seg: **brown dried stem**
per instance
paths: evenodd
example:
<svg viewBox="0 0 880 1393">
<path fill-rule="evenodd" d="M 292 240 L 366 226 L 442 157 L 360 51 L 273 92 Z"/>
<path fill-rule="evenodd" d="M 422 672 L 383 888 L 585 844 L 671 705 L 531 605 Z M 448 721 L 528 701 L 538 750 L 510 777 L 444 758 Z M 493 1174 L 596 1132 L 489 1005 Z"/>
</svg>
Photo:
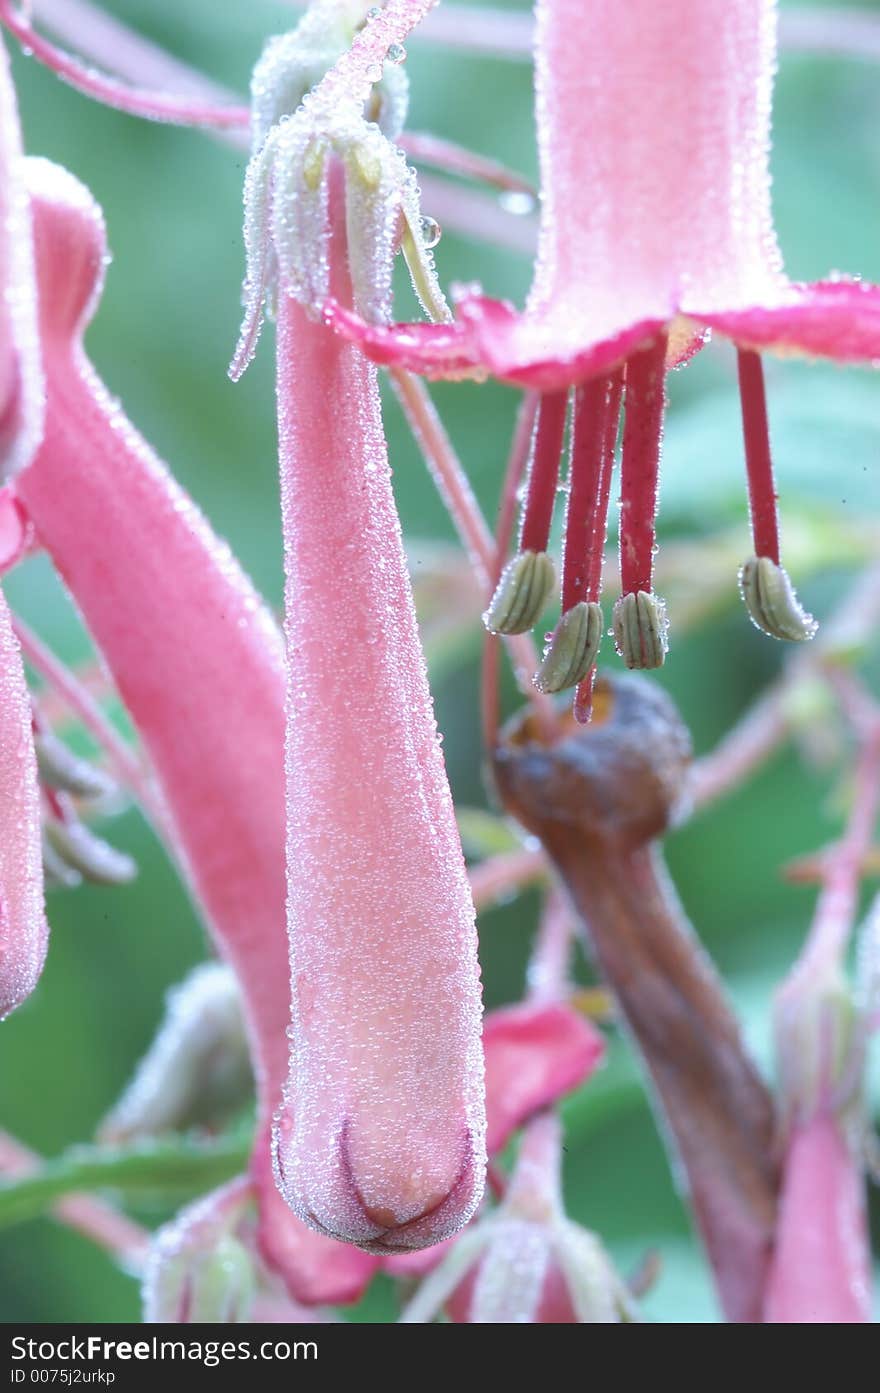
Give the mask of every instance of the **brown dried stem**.
<svg viewBox="0 0 880 1393">
<path fill-rule="evenodd" d="M 766 1088 L 744 1050 L 738 1026 L 716 972 L 687 924 L 654 842 L 669 826 L 684 789 L 690 751 L 688 736 L 668 698 L 644 679 L 629 677 L 599 684 L 592 726 L 563 725 L 556 743 L 545 743 L 529 715 L 518 718 L 504 731 L 495 756 L 495 777 L 506 809 L 543 842 L 580 916 L 597 963 L 642 1054 L 666 1121 L 727 1318 L 739 1322 L 757 1321 L 773 1235 L 778 1180 L 773 1156 L 774 1108 Z"/>
</svg>

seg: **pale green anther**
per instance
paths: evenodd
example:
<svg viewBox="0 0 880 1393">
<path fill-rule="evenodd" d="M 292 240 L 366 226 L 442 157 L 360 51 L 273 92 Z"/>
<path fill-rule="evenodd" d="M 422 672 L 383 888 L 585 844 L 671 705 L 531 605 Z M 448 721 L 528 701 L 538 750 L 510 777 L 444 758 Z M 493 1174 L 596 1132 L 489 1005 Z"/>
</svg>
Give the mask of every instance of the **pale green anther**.
<svg viewBox="0 0 880 1393">
<path fill-rule="evenodd" d="M 373 150 L 365 143 L 353 144 L 346 153 L 346 158 L 350 175 L 360 180 L 366 190 L 372 193 L 379 189 L 382 180 L 383 170 L 382 163 Z"/>
<path fill-rule="evenodd" d="M 534 680 L 535 687 L 547 694 L 554 694 L 575 686 L 582 681 L 594 663 L 600 646 L 604 622 L 601 607 L 598 603 L 581 601 L 562 616 L 554 631 Z"/>
<path fill-rule="evenodd" d="M 786 571 L 767 557 L 752 557 L 742 567 L 739 574 L 739 583 L 743 599 L 753 623 L 766 634 L 781 640 L 800 642 L 812 639 L 818 628 L 817 622 L 800 604 Z"/>
<path fill-rule="evenodd" d="M 65 791 L 81 798 L 97 798 L 106 796 L 116 791 L 115 783 L 92 763 L 76 755 L 65 743 L 49 732 L 35 734 L 34 743 L 40 779 L 43 784 L 54 789 Z"/>
<path fill-rule="evenodd" d="M 128 855 L 119 851 L 92 833 L 81 822 L 65 822 L 52 818 L 45 823 L 44 830 L 47 843 L 66 865 L 91 882 L 107 885 L 120 885 L 129 883 L 137 875 L 137 863 Z"/>
<path fill-rule="evenodd" d="M 329 146 L 325 142 L 315 138 L 307 146 L 303 155 L 302 168 L 302 174 L 303 180 L 308 190 L 313 193 L 318 190 L 324 175 L 326 159 L 329 152 Z"/>
<path fill-rule="evenodd" d="M 545 608 L 555 587 L 556 575 L 554 563 L 546 552 L 524 551 L 513 558 L 504 569 L 488 608 L 483 616 L 484 625 L 492 633 L 510 635 L 525 633 L 533 627 Z"/>
<path fill-rule="evenodd" d="M 44 883 L 47 890 L 60 889 L 74 889 L 82 883 L 82 877 L 80 873 L 55 851 L 44 830 L 42 838 L 42 862 Z"/>
<path fill-rule="evenodd" d="M 663 665 L 668 647 L 667 639 L 668 623 L 665 601 L 652 593 L 640 591 L 620 596 L 613 607 L 612 626 L 616 649 L 628 669 L 644 670 L 657 669 Z"/>
</svg>

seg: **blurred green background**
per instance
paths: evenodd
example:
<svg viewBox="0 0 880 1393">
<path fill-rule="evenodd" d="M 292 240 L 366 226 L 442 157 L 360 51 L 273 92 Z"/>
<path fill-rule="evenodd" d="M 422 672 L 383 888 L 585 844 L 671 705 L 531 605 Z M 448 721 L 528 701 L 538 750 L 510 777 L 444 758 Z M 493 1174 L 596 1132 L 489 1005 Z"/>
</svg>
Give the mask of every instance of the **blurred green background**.
<svg viewBox="0 0 880 1393">
<path fill-rule="evenodd" d="M 103 376 L 276 605 L 282 589 L 273 414 L 271 330 L 243 382 L 234 388 L 225 376 L 239 321 L 242 157 L 201 134 L 141 122 L 95 106 L 16 53 L 14 61 L 27 149 L 67 164 L 90 185 L 106 212 L 114 261 L 88 346 Z M 0 1031 L 1 1124 L 47 1157 L 89 1137 L 153 1036 L 165 990 L 206 954 L 202 931 L 160 847 L 133 810 L 109 825 L 109 837 L 137 857 L 142 873 L 133 888 L 56 893 L 50 901 L 51 952 L 39 991 Z M 731 984 L 751 1042 L 766 1063 L 769 996 L 807 927 L 815 893 L 783 884 L 779 866 L 836 835 L 840 809 L 834 774 L 788 750 L 775 758 L 748 786 L 671 837 L 667 852 L 684 904 Z M 792 277 L 807 279 L 838 269 L 880 280 L 880 86 L 876 64 L 783 52 L 775 106 L 774 201 L 781 242 Z M 803 599 L 821 618 L 871 545 L 880 449 L 880 381 L 867 372 L 770 362 L 767 378 L 780 488 Z M 571 1213 L 600 1232 L 625 1270 L 649 1247 L 662 1252 L 664 1274 L 644 1306 L 651 1320 L 715 1320 L 711 1290 L 626 1047 L 615 1042 L 609 1069 L 568 1106 L 567 1189 Z M 733 354 L 720 344 L 674 377 L 665 451 L 661 540 L 734 532 L 732 558 L 749 551 Z M 529 65 L 472 59 L 413 39 L 407 65 L 412 82 L 411 129 L 432 129 L 535 175 Z M 88 1243 L 45 1219 L 0 1231 L 0 1320 L 119 1321 L 138 1317 L 137 1283 Z M 734 564 L 712 624 L 677 636 L 661 679 L 679 701 L 699 752 L 707 751 L 779 667 L 783 653 L 751 629 L 738 606 Z M 263 0 L 219 6 L 212 0 L 114 0 L 105 7 L 179 56 L 241 91 L 264 38 L 288 25 L 290 8 Z M 435 653 L 433 684 L 453 789 L 462 804 L 482 804 L 477 697 L 477 626 Z M 517 399 L 508 389 L 493 384 L 437 387 L 435 396 L 487 514 L 492 518 Z M 403 526 L 416 556 L 453 533 L 394 403 L 388 401 L 387 427 Z M 526 896 L 480 919 L 487 1005 L 518 998 L 538 900 Z M 60 653 L 77 662 L 89 652 L 75 615 L 41 561 L 24 566 L 7 584 L 10 600 Z M 437 254 L 443 279 L 481 280 L 491 293 L 521 297 L 530 280 L 527 260 L 446 233 Z M 388 1318 L 391 1296 L 380 1283 L 360 1318 Z M 167 1213 L 158 1205 L 138 1213 L 150 1223 Z"/>
</svg>

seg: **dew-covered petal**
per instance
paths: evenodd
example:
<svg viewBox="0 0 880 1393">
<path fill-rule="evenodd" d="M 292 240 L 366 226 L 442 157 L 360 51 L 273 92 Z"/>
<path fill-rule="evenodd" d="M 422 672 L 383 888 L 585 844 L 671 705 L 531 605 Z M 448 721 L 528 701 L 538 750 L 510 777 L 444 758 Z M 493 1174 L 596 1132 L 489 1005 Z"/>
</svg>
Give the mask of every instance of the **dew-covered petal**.
<svg viewBox="0 0 880 1393">
<path fill-rule="evenodd" d="M 432 708 L 390 478 L 374 370 L 361 356 L 287 298 L 279 307 L 279 409 L 287 584 L 286 622 L 290 671 L 287 756 L 289 922 L 293 989 L 293 1037 L 288 1107 L 276 1130 L 279 1185 L 298 1214 L 321 1230 L 380 1252 L 426 1246 L 451 1234 L 472 1214 L 483 1187 L 484 1124 L 480 995 L 473 910 Z"/>
<path fill-rule="evenodd" d="M 692 312 L 695 319 L 732 339 L 740 346 L 785 355 L 802 355 L 845 363 L 871 363 L 880 366 L 880 286 L 854 280 L 832 280 L 810 284 L 790 284 L 784 293 L 741 309 L 702 309 Z"/>
<path fill-rule="evenodd" d="M 41 839 L 40 799 L 32 734 L 32 715 L 19 646 L 13 632 L 5 599 L 0 591 L 0 1019 L 7 1015 L 30 995 L 40 975 L 46 951 L 47 931 L 44 910 Z"/>
<path fill-rule="evenodd" d="M 43 431 L 44 389 L 39 346 L 29 198 L 25 184 L 17 107 L 7 53 L 0 41 L 0 486 L 11 478 L 31 460 Z"/>
</svg>

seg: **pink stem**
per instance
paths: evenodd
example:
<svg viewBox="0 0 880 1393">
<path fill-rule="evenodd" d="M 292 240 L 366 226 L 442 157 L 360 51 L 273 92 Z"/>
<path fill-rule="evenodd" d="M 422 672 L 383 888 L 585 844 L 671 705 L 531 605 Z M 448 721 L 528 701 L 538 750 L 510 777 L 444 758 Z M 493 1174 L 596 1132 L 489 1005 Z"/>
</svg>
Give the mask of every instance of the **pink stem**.
<svg viewBox="0 0 880 1393">
<path fill-rule="evenodd" d="M 592 527 L 584 545 L 585 565 L 582 581 L 585 599 L 596 601 L 600 600 L 607 533 L 607 524 L 623 384 L 623 370 L 617 370 L 603 385 L 604 399 L 597 403 L 597 414 L 600 425 L 603 417 L 605 430 L 598 470 L 595 505 L 592 511 Z M 591 717 L 596 668 L 594 663 L 576 689 L 573 704 L 573 714 L 579 724 L 586 725 Z M 565 577 L 563 583 L 563 609 L 570 607 L 566 604 Z M 568 522 L 566 528 L 566 562 L 568 557 Z M 576 413 L 574 435 L 576 443 L 578 426 Z M 571 586 L 570 593 L 577 587 Z M 572 458 L 574 470 L 574 449 Z"/>
<path fill-rule="evenodd" d="M 799 960 L 779 994 L 782 1003 L 796 996 L 840 960 L 850 935 L 857 908 L 863 862 L 871 847 L 880 799 L 880 720 L 875 720 L 874 728 L 861 745 L 855 772 L 855 790 L 852 811 L 844 837 L 822 862 L 824 884 L 809 935 Z"/>
<path fill-rule="evenodd" d="M 545 1005 L 565 1000 L 570 994 L 570 966 L 575 927 L 571 906 L 559 887 L 555 885 L 546 893 L 537 936 L 532 950 L 527 973 L 529 1000 L 536 1004 Z"/>
<path fill-rule="evenodd" d="M 780 554 L 777 502 L 770 443 L 763 369 L 760 354 L 749 350 L 738 349 L 737 356 L 752 531 L 755 555 L 769 559 L 779 566 Z"/>
<path fill-rule="evenodd" d="M 474 495 L 468 478 L 443 427 L 427 389 L 421 379 L 402 369 L 390 367 L 389 374 L 413 434 L 429 467 L 435 484 L 484 589 L 488 589 L 495 564 L 495 543 Z"/>
<path fill-rule="evenodd" d="M 545 875 L 547 867 L 543 853 L 539 850 L 522 849 L 488 858 L 469 869 L 469 877 L 474 905 L 478 912 Z"/>
<path fill-rule="evenodd" d="M 110 1206 L 87 1195 L 71 1194 L 56 1202 L 52 1211 L 55 1217 L 67 1226 L 79 1232 L 107 1251 L 125 1260 L 141 1255 L 149 1243 L 151 1237 L 150 1232 Z M 38 1169 L 42 1162 L 40 1157 L 7 1133 L 0 1131 L 0 1171 L 10 1176 L 26 1175 Z"/>
<path fill-rule="evenodd" d="M 130 86 L 96 71 L 40 35 L 28 20 L 19 14 L 10 0 L 0 0 L 0 21 L 19 41 L 25 50 L 75 89 L 109 106 L 135 116 L 179 124 L 220 128 L 248 128 L 250 121 L 250 108 L 246 105 L 221 105 L 207 104 L 197 99 L 175 97 L 159 91 L 152 91 Z"/>
<path fill-rule="evenodd" d="M 414 162 L 430 165 L 448 174 L 459 175 L 472 180 L 488 184 L 501 191 L 523 193 L 535 199 L 534 188 L 525 177 L 509 169 L 500 162 L 432 134 L 421 132 L 405 132 L 398 141 L 400 146 Z"/>
<path fill-rule="evenodd" d="M 410 428 L 476 574 L 488 598 L 497 580 L 498 568 L 497 546 L 473 493 L 470 482 L 445 430 L 427 389 L 422 380 L 402 369 L 391 367 L 389 373 Z M 529 635 L 518 635 L 505 638 L 505 646 L 513 661 L 522 690 L 537 710 L 544 710 L 547 719 L 547 699 L 533 687 L 529 679 L 536 666 L 534 646 Z"/>
<path fill-rule="evenodd" d="M 614 389 L 615 378 L 598 378 L 578 388 L 575 396 L 568 506 L 566 515 L 562 591 L 562 612 L 566 613 L 579 601 L 598 601 L 604 553 L 613 461 L 613 441 L 610 420 L 616 398 L 619 406 L 619 396 Z M 614 419 L 614 435 L 618 424 Z"/>
<path fill-rule="evenodd" d="M 622 593 L 652 592 L 652 585 L 660 456 L 665 398 L 664 384 L 665 380 L 666 335 L 660 335 L 650 347 L 633 355 L 626 363 L 625 410 L 621 474 L 620 555 Z"/>
<path fill-rule="evenodd" d="M 161 834 L 171 836 L 167 812 L 148 773 L 129 746 L 102 712 L 99 705 L 75 675 L 43 642 L 20 617 L 14 616 L 13 627 L 26 660 L 43 679 L 60 697 L 109 758 L 114 774 L 122 785 L 128 789 Z M 174 849 L 172 840 L 169 849 Z"/>
<path fill-rule="evenodd" d="M 520 550 L 541 552 L 546 551 L 549 539 L 558 481 L 567 408 L 568 391 L 544 393 L 540 400 L 533 452 L 528 478 L 527 495 L 520 539 Z"/>
</svg>

